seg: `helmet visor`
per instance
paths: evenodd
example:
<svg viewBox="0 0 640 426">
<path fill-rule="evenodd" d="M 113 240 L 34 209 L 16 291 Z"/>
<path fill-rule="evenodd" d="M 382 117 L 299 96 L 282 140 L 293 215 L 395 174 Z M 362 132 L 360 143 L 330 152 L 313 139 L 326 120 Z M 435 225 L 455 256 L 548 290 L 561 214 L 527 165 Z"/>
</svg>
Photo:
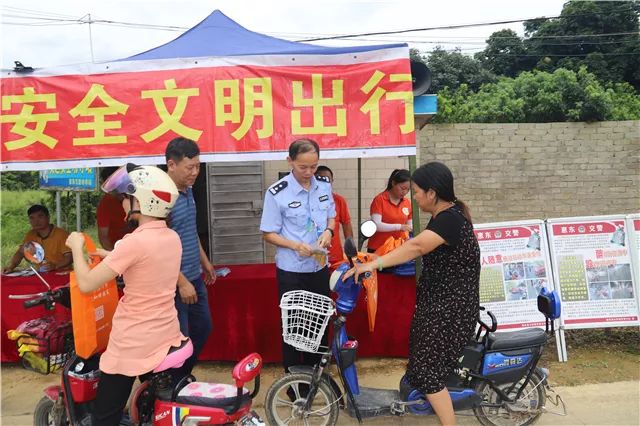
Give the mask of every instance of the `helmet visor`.
<svg viewBox="0 0 640 426">
<path fill-rule="evenodd" d="M 128 193 L 133 186 L 130 178 L 127 171 L 127 167 L 126 165 L 119 168 L 102 184 L 101 189 L 103 192 L 110 193 Z"/>
</svg>

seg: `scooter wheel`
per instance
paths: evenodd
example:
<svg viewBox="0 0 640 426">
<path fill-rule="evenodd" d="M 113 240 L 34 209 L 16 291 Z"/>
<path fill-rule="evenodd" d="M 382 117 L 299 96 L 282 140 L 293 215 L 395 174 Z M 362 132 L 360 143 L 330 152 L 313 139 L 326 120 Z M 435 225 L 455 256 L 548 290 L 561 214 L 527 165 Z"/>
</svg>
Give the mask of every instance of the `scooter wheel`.
<svg viewBox="0 0 640 426">
<path fill-rule="evenodd" d="M 326 381 L 321 380 L 310 410 L 304 410 L 304 406 L 307 400 L 307 394 L 312 378 L 311 374 L 299 373 L 285 375 L 274 382 L 268 391 L 265 400 L 265 410 L 268 425 L 291 425 L 298 424 L 324 426 L 334 426 L 337 422 L 339 411 L 339 401 L 332 388 Z"/>
<path fill-rule="evenodd" d="M 48 426 L 56 423 L 53 417 L 53 413 L 54 403 L 52 400 L 45 396 L 38 403 L 35 408 L 34 413 L 33 422 L 34 426 Z"/>
<path fill-rule="evenodd" d="M 542 414 L 542 409 L 546 400 L 546 395 L 545 384 L 543 381 L 545 376 L 537 369 L 532 375 L 531 379 L 523 391 L 521 399 L 516 402 L 514 408 L 510 407 L 507 403 L 503 402 L 497 393 L 487 383 L 482 382 L 476 387 L 476 391 L 483 399 L 483 403 L 473 408 L 474 414 L 483 426 L 529 426 L 535 423 Z M 522 386 L 524 379 L 522 379 L 511 392 L 511 396 L 515 396 L 518 389 Z M 505 392 L 513 386 L 513 382 L 500 386 Z M 495 404 L 503 404 L 496 409 Z"/>
</svg>

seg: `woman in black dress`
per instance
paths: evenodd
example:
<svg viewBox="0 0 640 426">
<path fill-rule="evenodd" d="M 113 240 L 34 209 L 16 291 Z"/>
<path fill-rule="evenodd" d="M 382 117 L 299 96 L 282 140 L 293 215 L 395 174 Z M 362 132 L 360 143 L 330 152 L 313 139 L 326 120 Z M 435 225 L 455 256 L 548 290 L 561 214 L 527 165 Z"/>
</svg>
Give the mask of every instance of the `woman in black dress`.
<svg viewBox="0 0 640 426">
<path fill-rule="evenodd" d="M 422 211 L 430 213 L 432 217 L 425 230 L 393 251 L 367 264 L 358 264 L 348 275 L 394 266 L 422 255 L 423 270 L 417 287 L 416 304 L 410 332 L 407 377 L 411 385 L 424 392 L 443 426 L 456 424 L 451 398 L 445 386 L 446 379 L 453 369 L 465 345 L 473 334 L 479 313 L 480 250 L 474 234 L 471 220 L 467 206 L 455 197 L 452 172 L 443 164 L 432 161 L 418 168 L 412 176 L 413 196 Z"/>
</svg>

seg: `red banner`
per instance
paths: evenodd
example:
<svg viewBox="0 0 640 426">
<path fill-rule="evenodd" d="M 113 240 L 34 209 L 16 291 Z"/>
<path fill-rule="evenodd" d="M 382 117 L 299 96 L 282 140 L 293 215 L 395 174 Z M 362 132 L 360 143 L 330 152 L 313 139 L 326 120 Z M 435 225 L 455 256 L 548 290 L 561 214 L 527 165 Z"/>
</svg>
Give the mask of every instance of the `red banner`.
<svg viewBox="0 0 640 426">
<path fill-rule="evenodd" d="M 182 136 L 197 141 L 203 155 L 220 154 L 214 159 L 238 161 L 238 154 L 258 154 L 286 151 L 291 141 L 301 137 L 310 137 L 317 141 L 323 150 L 341 150 L 346 158 L 344 151 L 383 148 L 415 147 L 412 86 L 408 58 L 357 64 L 310 66 L 219 66 L 81 75 L 29 76 L 0 79 L 2 98 L 1 132 L 3 169 L 17 168 L 16 164 L 37 163 L 41 166 L 62 165 L 65 160 L 108 160 L 138 157 L 163 157 L 166 145 L 173 137 Z M 115 161 L 90 162 L 96 165 Z"/>
</svg>

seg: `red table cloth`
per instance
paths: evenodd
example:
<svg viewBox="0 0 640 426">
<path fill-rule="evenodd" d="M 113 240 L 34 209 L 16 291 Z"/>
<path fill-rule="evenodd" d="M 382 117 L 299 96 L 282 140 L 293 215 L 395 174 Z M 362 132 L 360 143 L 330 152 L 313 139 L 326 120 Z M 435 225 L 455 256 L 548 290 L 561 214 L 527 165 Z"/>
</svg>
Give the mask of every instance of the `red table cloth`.
<svg viewBox="0 0 640 426">
<path fill-rule="evenodd" d="M 261 354 L 265 362 L 281 362 L 281 320 L 274 264 L 254 264 L 252 265 L 229 265 L 231 272 L 228 276 L 218 278 L 215 284 L 208 288 L 209 303 L 213 322 L 213 330 L 200 356 L 200 360 L 220 360 L 235 361 L 254 351 Z M 395 357 L 407 357 L 409 328 L 415 305 L 415 276 L 406 277 L 378 273 L 379 293 L 375 332 L 369 333 L 367 314 L 363 291 L 353 313 L 348 317 L 347 328 L 349 335 L 359 341 L 358 355 L 366 357 L 380 356 Z"/>
<path fill-rule="evenodd" d="M 14 362 L 19 360 L 17 353 L 16 343 L 8 339 L 7 335 L 7 331 L 15 328 L 24 321 L 45 316 L 53 315 L 64 318 L 71 318 L 70 311 L 66 308 L 57 304 L 54 311 L 47 311 L 43 306 L 39 306 L 25 309 L 23 305 L 24 300 L 19 300 L 9 299 L 9 295 L 29 294 L 43 292 L 46 288 L 36 275 L 28 276 L 12 277 L 3 275 L 1 279 L 1 356 L 1 362 Z M 54 288 L 67 285 L 69 281 L 69 273 L 42 273 L 43 278 Z"/>
<path fill-rule="evenodd" d="M 229 265 L 231 272 L 228 276 L 218 278 L 215 284 L 208 287 L 208 300 L 213 322 L 213 330 L 200 356 L 200 360 L 219 361 L 237 361 L 250 352 L 257 352 L 261 354 L 265 362 L 281 362 L 281 332 L 278 293 L 274 264 L 252 264 L 248 265 Z M 415 304 L 415 277 L 403 277 L 390 274 L 378 274 L 379 297 L 375 331 L 369 332 L 364 292 L 361 292 L 357 307 L 348 318 L 347 327 L 349 334 L 359 341 L 358 355 L 362 357 L 384 356 L 389 357 L 408 357 L 408 335 Z M 15 342 L 8 340 L 6 332 L 26 320 L 52 314 L 41 306 L 25 310 L 21 300 L 8 300 L 8 294 L 39 293 L 45 289 L 37 277 L 12 277 L 2 276 L 2 361 L 18 361 Z M 68 283 L 68 274 L 49 273 L 43 275 L 54 288 Z M 59 315 L 71 315 L 66 308 L 58 306 L 55 312 Z"/>
</svg>

